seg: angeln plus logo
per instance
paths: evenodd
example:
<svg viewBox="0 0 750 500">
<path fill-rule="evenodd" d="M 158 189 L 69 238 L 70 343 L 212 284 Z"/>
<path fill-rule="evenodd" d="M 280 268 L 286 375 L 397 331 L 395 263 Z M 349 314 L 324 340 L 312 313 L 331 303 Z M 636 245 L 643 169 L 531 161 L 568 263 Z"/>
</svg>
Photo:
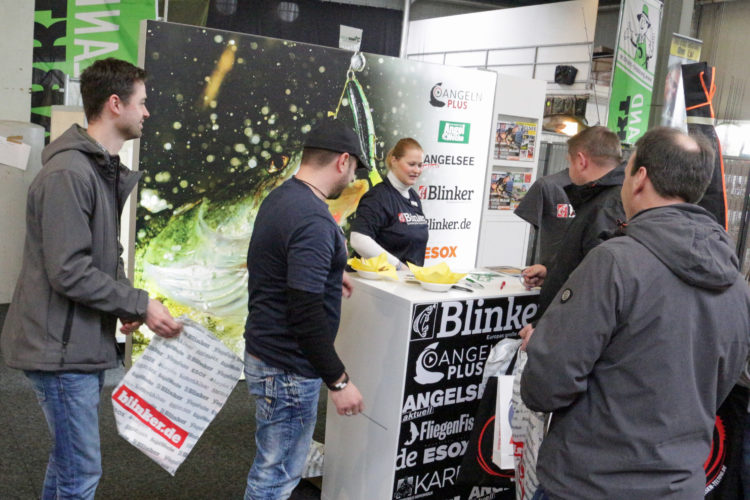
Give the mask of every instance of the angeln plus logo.
<svg viewBox="0 0 750 500">
<path fill-rule="evenodd" d="M 438 142 L 467 144 L 469 142 L 470 132 L 470 123 L 443 121 L 441 120 L 439 129 Z"/>
<path fill-rule="evenodd" d="M 481 93 L 463 89 L 456 89 L 445 87 L 441 81 L 432 87 L 430 93 L 430 98 L 429 102 L 433 107 L 463 110 L 468 109 L 471 102 L 479 102 L 483 100 L 483 96 Z"/>
<path fill-rule="evenodd" d="M 489 344 L 456 348 L 449 347 L 439 350 L 440 342 L 434 342 L 424 348 L 416 360 L 414 381 L 422 385 L 434 384 L 443 380 L 450 381 L 471 378 L 481 376 L 491 348 Z"/>
<path fill-rule="evenodd" d="M 446 103 L 441 99 L 442 93 L 442 82 L 435 84 L 432 88 L 430 92 L 430 104 L 434 107 L 444 107 Z"/>
<path fill-rule="evenodd" d="M 439 343 L 435 342 L 426 347 L 419 356 L 416 363 L 416 373 L 414 380 L 421 385 L 425 385 L 438 382 L 444 378 L 444 374 L 436 371 L 430 371 L 439 363 L 439 356 L 436 350 Z"/>
</svg>

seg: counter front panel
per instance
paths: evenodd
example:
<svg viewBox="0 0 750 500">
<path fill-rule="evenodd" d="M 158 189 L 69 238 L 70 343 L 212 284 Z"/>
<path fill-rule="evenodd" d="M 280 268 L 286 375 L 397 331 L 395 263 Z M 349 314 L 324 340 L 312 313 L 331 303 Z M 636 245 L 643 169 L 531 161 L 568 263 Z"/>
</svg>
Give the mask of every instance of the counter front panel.
<svg viewBox="0 0 750 500">
<path fill-rule="evenodd" d="M 493 345 L 507 337 L 515 336 L 536 312 L 537 295 L 453 300 L 413 304 L 411 324 L 401 410 L 401 418 L 393 493 L 394 499 L 419 497 L 469 499 L 473 487 L 459 484 L 456 480 L 475 422 L 475 417 L 481 396 L 480 388 L 485 364 Z M 492 457 L 477 456 L 476 459 L 491 465 Z M 493 428 L 490 424 L 484 438 L 492 440 Z"/>
</svg>

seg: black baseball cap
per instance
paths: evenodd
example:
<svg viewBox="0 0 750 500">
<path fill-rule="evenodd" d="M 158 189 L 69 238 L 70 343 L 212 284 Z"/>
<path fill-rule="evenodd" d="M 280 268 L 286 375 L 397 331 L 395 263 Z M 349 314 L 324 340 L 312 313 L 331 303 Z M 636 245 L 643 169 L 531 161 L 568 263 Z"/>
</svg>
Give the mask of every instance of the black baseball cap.
<svg viewBox="0 0 750 500">
<path fill-rule="evenodd" d="M 328 150 L 340 153 L 346 152 L 355 157 L 358 161 L 358 168 L 362 168 L 370 171 L 371 167 L 368 163 L 365 155 L 363 154 L 359 139 L 355 132 L 341 121 L 333 119 L 329 119 L 318 123 L 308 134 L 302 147 Z"/>
</svg>

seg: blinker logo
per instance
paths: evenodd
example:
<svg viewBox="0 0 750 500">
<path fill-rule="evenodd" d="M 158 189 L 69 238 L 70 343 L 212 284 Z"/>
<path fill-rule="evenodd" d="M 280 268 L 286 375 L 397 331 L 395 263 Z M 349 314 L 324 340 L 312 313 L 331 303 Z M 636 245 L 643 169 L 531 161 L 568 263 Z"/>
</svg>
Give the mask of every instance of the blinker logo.
<svg viewBox="0 0 750 500">
<path fill-rule="evenodd" d="M 424 305 L 425 304 L 416 305 L 414 311 L 412 326 L 412 340 L 420 340 L 434 337 L 434 332 L 435 318 L 437 310 L 437 304 L 436 303 Z"/>
</svg>

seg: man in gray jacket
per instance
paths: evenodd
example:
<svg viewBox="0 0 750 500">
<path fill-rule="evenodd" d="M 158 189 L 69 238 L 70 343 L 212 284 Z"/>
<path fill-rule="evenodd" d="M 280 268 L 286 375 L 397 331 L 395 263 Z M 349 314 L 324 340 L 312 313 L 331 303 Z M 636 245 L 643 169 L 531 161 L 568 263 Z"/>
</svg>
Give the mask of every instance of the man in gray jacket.
<svg viewBox="0 0 750 500">
<path fill-rule="evenodd" d="M 747 357 L 750 327 L 750 293 L 738 269 L 738 262 L 730 237 L 708 212 L 694 204 L 702 195 L 711 178 L 714 152 L 702 138 L 692 138 L 675 129 L 659 128 L 647 132 L 639 141 L 626 169 L 621 197 L 628 221 L 621 234 L 592 250 L 559 291 L 527 344 L 528 360 L 521 380 L 521 396 L 530 409 L 553 413 L 550 428 L 540 448 L 537 470 L 545 496 L 555 499 L 703 499 L 706 478 L 703 465 L 710 453 L 715 412 L 738 378 Z"/>
<path fill-rule="evenodd" d="M 32 383 L 52 436 L 53 442 L 44 482 L 43 499 L 66 498 L 93 499 L 101 473 L 98 408 L 105 370 L 117 366 L 115 331 L 117 319 L 122 320 L 122 333 L 130 333 L 143 322 L 158 335 L 169 337 L 179 334 L 181 326 L 161 303 L 149 297 L 147 291 L 134 288 L 125 277 L 119 240 L 119 221 L 125 200 L 136 185 L 139 175 L 120 164 L 117 154 L 126 140 L 141 137 L 143 120 L 150 115 L 146 108 L 145 71 L 124 61 L 108 59 L 96 62 L 81 74 L 81 92 L 89 125 L 87 130 L 75 125 L 43 150 L 43 168 L 31 184 L 27 198 L 26 233 L 23 265 L 0 338 L 4 359 L 10 367 L 23 370 Z"/>
</svg>

